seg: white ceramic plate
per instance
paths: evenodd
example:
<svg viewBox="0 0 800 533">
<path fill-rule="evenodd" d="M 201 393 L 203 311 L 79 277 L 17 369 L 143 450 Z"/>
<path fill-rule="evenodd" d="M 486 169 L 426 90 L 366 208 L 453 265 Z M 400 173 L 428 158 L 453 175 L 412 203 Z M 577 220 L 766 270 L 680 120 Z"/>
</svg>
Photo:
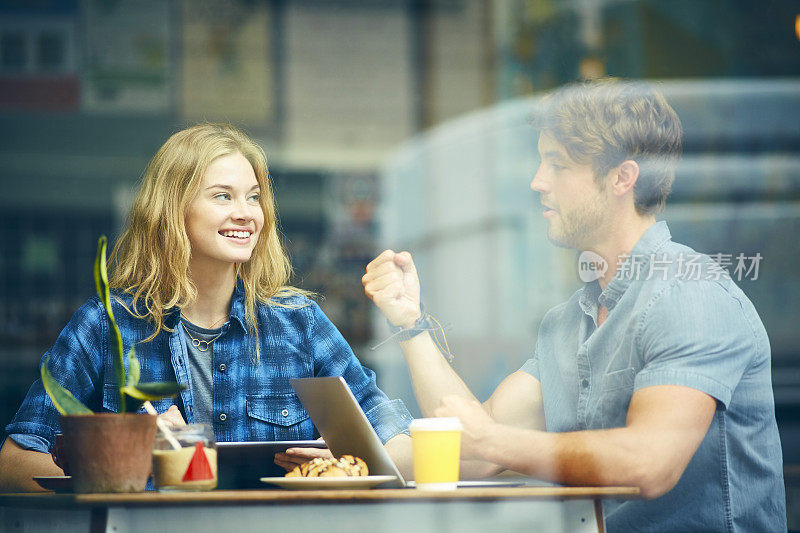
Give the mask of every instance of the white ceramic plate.
<svg viewBox="0 0 800 533">
<path fill-rule="evenodd" d="M 71 476 L 33 476 L 33 480 L 43 488 L 47 490 L 58 492 L 72 492 L 72 480 Z"/>
<path fill-rule="evenodd" d="M 368 489 L 380 484 L 395 480 L 397 476 L 385 475 L 375 475 L 371 476 L 351 477 L 265 477 L 261 478 L 261 482 L 277 485 L 285 489 L 300 490 L 343 489 Z"/>
</svg>

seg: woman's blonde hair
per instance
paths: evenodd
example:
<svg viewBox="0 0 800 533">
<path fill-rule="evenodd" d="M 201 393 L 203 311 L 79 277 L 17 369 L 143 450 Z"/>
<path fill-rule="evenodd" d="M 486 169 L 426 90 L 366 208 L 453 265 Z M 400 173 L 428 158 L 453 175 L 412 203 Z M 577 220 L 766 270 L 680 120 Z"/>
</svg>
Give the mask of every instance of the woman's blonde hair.
<svg viewBox="0 0 800 533">
<path fill-rule="evenodd" d="M 249 261 L 236 266 L 236 275 L 243 282 L 245 315 L 254 343 L 255 359 L 259 360 L 257 310 L 259 302 L 283 306 L 273 298 L 308 293 L 287 285 L 292 272 L 289 260 L 280 241 L 276 225 L 276 208 L 265 156 L 262 148 L 234 126 L 226 124 L 199 124 L 173 134 L 158 151 L 148 165 L 132 207 L 126 227 L 115 245 L 109 260 L 112 269 L 110 287 L 131 294 L 133 298 L 129 310 L 134 316 L 152 321 L 155 327 L 154 332 L 145 342 L 152 340 L 162 329 L 169 331 L 164 322 L 164 314 L 175 306 L 182 307 L 195 300 L 198 291 L 189 276 L 190 244 L 185 225 L 185 215 L 189 205 L 198 193 L 203 176 L 210 164 L 221 156 L 239 153 L 252 164 L 260 190 L 260 204 L 264 214 L 264 225 Z"/>
</svg>

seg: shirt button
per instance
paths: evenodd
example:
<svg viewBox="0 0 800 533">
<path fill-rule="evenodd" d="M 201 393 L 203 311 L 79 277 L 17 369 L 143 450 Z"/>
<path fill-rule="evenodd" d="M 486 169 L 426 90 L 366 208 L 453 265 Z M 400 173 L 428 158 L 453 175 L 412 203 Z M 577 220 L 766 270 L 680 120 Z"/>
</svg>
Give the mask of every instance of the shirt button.
<svg viewBox="0 0 800 533">
<path fill-rule="evenodd" d="M 219 420 L 221 421 L 225 421 L 227 417 L 228 416 L 224 413 L 221 413 L 219 416 Z"/>
<path fill-rule="evenodd" d="M 287 417 L 289 415 L 289 411 L 287 409 L 283 409 L 281 413 L 283 417 Z"/>
<path fill-rule="evenodd" d="M 581 383 L 581 384 L 583 388 L 587 388 L 589 385 L 589 381 L 587 379 L 583 379 Z"/>
<path fill-rule="evenodd" d="M 223 363 L 218 366 L 220 367 L 218 367 L 221 372 L 224 372 L 226 369 L 226 365 Z"/>
</svg>

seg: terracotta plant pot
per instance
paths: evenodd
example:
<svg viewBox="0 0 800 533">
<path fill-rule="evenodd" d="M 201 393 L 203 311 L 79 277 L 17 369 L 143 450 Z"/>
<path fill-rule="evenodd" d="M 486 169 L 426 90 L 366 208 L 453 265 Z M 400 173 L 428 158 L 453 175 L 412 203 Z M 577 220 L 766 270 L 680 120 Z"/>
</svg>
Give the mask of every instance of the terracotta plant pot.
<svg viewBox="0 0 800 533">
<path fill-rule="evenodd" d="M 81 493 L 143 492 L 152 467 L 152 453 L 156 429 L 156 415 L 103 413 L 87 415 L 62 415 L 60 420 L 63 436 L 64 450 L 72 478 L 74 492 Z"/>
</svg>

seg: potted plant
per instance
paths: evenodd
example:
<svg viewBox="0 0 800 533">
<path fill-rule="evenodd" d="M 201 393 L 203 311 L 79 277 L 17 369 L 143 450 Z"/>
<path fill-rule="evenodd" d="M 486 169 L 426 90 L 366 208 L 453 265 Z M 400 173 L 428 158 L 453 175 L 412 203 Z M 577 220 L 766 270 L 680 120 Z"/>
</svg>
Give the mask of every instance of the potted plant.
<svg viewBox="0 0 800 533">
<path fill-rule="evenodd" d="M 156 431 L 156 415 L 136 413 L 144 402 L 174 396 L 186 386 L 173 382 L 160 382 L 140 383 L 140 367 L 133 345 L 128 352 L 128 368 L 126 374 L 122 338 L 113 314 L 107 273 L 106 258 L 107 238 L 101 235 L 94 265 L 94 276 L 97 292 L 104 306 L 109 322 L 109 344 L 112 352 L 114 372 L 119 393 L 119 413 L 94 413 L 57 382 L 48 370 L 49 355 L 40 369 L 44 387 L 61 416 L 60 420 L 63 436 L 63 451 L 73 479 L 73 490 L 80 493 L 111 492 L 140 492 L 144 490 L 151 468 L 152 449 Z"/>
</svg>

